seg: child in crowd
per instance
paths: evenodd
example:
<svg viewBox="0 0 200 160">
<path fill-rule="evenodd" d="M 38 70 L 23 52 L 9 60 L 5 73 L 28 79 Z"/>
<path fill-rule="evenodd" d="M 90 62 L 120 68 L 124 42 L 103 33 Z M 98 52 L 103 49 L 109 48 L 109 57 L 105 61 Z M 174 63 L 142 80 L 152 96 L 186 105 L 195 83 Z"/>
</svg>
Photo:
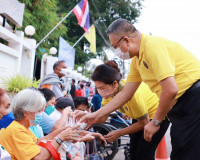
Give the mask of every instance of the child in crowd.
<svg viewBox="0 0 200 160">
<path fill-rule="evenodd" d="M 88 98 L 87 97 L 83 97 L 79 96 L 75 98 L 74 101 L 75 106 L 75 110 L 88 111 L 90 110 L 90 107 L 88 102 Z"/>
<path fill-rule="evenodd" d="M 72 99 L 67 97 L 63 97 L 59 99 L 55 106 L 55 110 L 52 112 L 53 113 L 49 115 L 49 117 L 56 121 L 61 118 L 62 115 L 64 110 L 69 111 L 67 112 L 72 112 L 73 109 L 74 111 L 74 103 Z"/>
</svg>

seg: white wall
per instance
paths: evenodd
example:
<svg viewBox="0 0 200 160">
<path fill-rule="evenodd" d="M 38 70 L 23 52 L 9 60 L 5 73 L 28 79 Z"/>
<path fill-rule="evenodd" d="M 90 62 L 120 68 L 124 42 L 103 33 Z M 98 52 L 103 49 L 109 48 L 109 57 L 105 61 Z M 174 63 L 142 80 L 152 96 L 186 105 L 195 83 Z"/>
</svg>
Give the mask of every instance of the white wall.
<svg viewBox="0 0 200 160">
<path fill-rule="evenodd" d="M 24 32 L 20 31 L 16 31 L 16 33 L 14 33 L 9 29 L 0 26 L 0 38 L 6 40 L 8 43 L 8 45 L 3 45 L 5 44 L 0 43 L 0 82 L 3 76 L 4 78 L 8 77 L 13 76 L 17 74 L 23 75 L 29 78 L 33 78 L 33 71 L 34 67 L 35 53 L 36 41 L 33 39 L 29 39 L 24 37 Z"/>
</svg>

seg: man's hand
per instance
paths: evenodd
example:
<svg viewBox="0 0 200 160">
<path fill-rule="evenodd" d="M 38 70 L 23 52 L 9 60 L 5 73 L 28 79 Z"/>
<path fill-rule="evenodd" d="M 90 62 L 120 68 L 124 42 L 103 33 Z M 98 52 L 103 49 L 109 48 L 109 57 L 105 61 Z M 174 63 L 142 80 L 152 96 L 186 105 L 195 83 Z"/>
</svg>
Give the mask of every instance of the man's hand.
<svg viewBox="0 0 200 160">
<path fill-rule="evenodd" d="M 151 142 L 152 140 L 152 138 L 156 132 L 160 129 L 160 125 L 156 125 L 152 122 L 154 121 L 150 121 L 149 123 L 145 125 L 144 130 L 144 138 L 146 141 Z"/>
<path fill-rule="evenodd" d="M 107 142 L 108 141 L 110 143 L 111 143 L 117 140 L 120 136 L 120 130 L 115 130 L 108 133 L 108 134 L 104 136 Z"/>
</svg>

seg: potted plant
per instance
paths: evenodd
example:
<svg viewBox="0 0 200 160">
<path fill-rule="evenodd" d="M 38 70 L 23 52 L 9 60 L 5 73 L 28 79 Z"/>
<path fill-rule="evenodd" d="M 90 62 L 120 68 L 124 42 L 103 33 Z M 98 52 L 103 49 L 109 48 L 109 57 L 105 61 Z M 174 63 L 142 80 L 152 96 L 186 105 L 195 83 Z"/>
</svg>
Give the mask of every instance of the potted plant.
<svg viewBox="0 0 200 160">
<path fill-rule="evenodd" d="M 3 78 L 5 77 L 1 78 L 1 82 L 0 82 L 3 87 L 7 92 L 7 93 L 12 101 L 12 98 L 13 100 L 14 95 L 25 88 L 31 87 L 38 88 L 39 82 L 40 80 L 33 79 L 35 80 L 33 80 L 24 76 L 22 76 L 18 74 L 18 75 L 11 77 Z"/>
</svg>

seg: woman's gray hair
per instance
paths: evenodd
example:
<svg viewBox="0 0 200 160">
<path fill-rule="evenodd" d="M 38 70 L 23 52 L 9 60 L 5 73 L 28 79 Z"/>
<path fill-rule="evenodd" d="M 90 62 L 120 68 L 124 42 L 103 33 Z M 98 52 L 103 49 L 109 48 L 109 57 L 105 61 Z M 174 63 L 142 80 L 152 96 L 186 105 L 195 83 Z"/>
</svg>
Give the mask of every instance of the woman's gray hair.
<svg viewBox="0 0 200 160">
<path fill-rule="evenodd" d="M 24 112 L 35 112 L 39 111 L 43 108 L 46 103 L 44 96 L 36 89 L 33 89 L 27 88 L 17 93 L 17 94 L 14 98 L 12 102 L 11 107 L 13 111 L 14 116 L 16 121 L 19 121 L 23 119 L 24 117 Z"/>
</svg>

